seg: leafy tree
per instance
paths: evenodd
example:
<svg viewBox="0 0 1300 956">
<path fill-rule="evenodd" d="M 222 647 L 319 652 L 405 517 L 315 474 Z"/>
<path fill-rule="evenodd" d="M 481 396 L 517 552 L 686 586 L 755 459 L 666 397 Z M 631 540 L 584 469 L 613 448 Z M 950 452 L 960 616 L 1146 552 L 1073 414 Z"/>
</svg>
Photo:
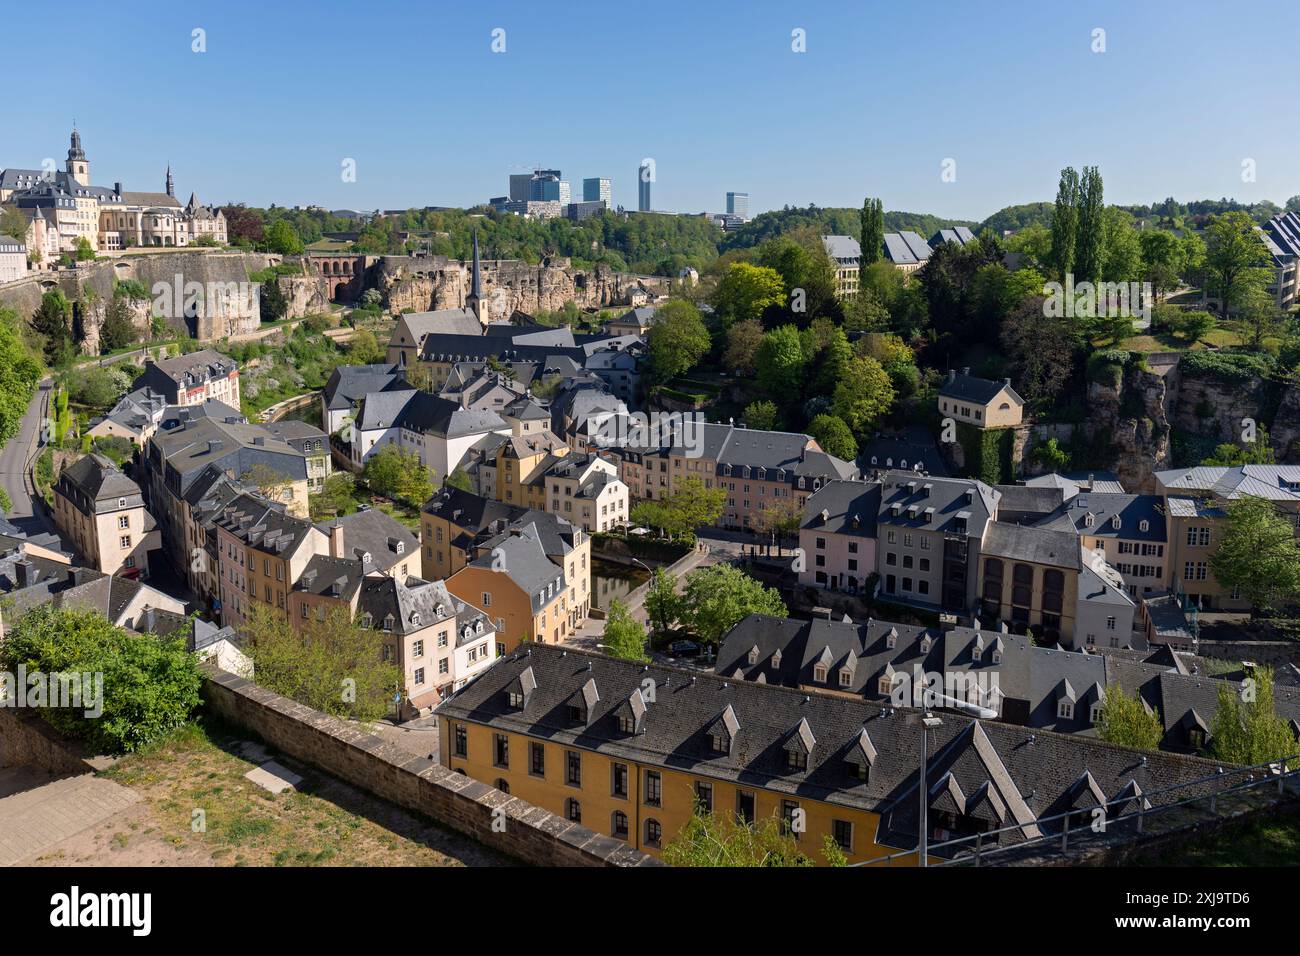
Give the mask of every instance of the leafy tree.
<svg viewBox="0 0 1300 956">
<path fill-rule="evenodd" d="M 1066 274 L 1071 272 L 1074 266 L 1079 208 L 1079 179 L 1077 171 L 1071 166 L 1061 171 L 1056 200 L 1051 223 L 1050 263 L 1058 280 L 1063 282 Z"/>
<path fill-rule="evenodd" d="M 749 321 L 760 321 L 767 308 L 783 306 L 785 301 L 785 288 L 781 274 L 774 269 L 755 265 L 747 262 L 737 262 L 730 266 L 719 282 L 712 299 L 712 304 L 721 321 L 728 327 L 737 323 Z"/>
<path fill-rule="evenodd" d="M 75 243 L 75 258 L 78 262 L 85 261 L 92 261 L 95 257 L 95 252 L 89 240 L 83 236 L 79 236 Z"/>
<path fill-rule="evenodd" d="M 302 253 L 304 246 L 298 232 L 291 223 L 281 218 L 265 229 L 264 242 L 269 251 L 284 255 L 296 255 Z"/>
<path fill-rule="evenodd" d="M 689 476 L 677 483 L 676 489 L 663 501 L 663 506 L 672 519 L 674 527 L 679 529 L 675 536 L 693 535 L 696 529 L 714 524 L 722 514 L 726 499 L 726 490 L 720 487 L 707 487 L 699 477 Z"/>
<path fill-rule="evenodd" d="M 803 509 L 794 498 L 775 498 L 763 503 L 751 519 L 753 529 L 757 535 L 770 535 L 770 543 L 779 547 L 782 539 L 798 532 L 803 516 Z"/>
<path fill-rule="evenodd" d="M 421 504 L 433 496 L 433 488 L 429 470 L 422 465 L 416 452 L 392 444 L 386 444 L 367 459 L 362 475 L 371 490 L 384 496 L 417 504 Z"/>
<path fill-rule="evenodd" d="M 1195 344 L 1205 338 L 1216 326 L 1216 318 L 1210 313 L 1203 311 L 1186 311 L 1169 306 L 1173 313 L 1167 317 L 1165 324 L 1171 332 L 1182 335 L 1190 344 Z"/>
<path fill-rule="evenodd" d="M 60 288 L 44 292 L 41 303 L 31 319 L 31 327 L 43 337 L 45 362 L 52 367 L 60 366 L 70 362 L 76 350 L 72 338 L 72 306 Z"/>
<path fill-rule="evenodd" d="M 1221 587 L 1238 588 L 1254 609 L 1263 610 L 1281 606 L 1300 598 L 1300 548 L 1291 525 L 1278 513 L 1270 501 L 1250 495 L 1228 501 L 1220 545 L 1209 560 L 1210 569 Z"/>
<path fill-rule="evenodd" d="M 1226 320 L 1232 310 L 1249 301 L 1252 292 L 1261 288 L 1265 281 L 1262 268 L 1268 261 L 1267 248 L 1257 234 L 1254 222 L 1246 212 L 1227 212 L 1213 218 L 1205 231 L 1205 266 L 1207 270 L 1210 289 L 1220 300 L 1221 316 Z"/>
<path fill-rule="evenodd" d="M 711 343 L 708 331 L 698 309 L 691 303 L 677 298 L 657 308 L 654 324 L 650 327 L 647 338 L 650 366 L 655 378 L 662 382 L 667 381 L 690 370 L 708 353 Z"/>
<path fill-rule="evenodd" d="M 878 292 L 873 287 L 860 285 L 857 294 L 846 299 L 842 305 L 844 328 L 851 331 L 879 331 L 888 327 L 891 319 L 890 311 L 881 300 Z M 886 263 L 886 267 L 894 271 L 893 266 Z"/>
<path fill-rule="evenodd" d="M 287 315 L 289 302 L 281 287 L 277 277 L 273 276 L 260 284 L 259 289 L 259 313 L 261 322 L 273 322 L 281 320 Z"/>
<path fill-rule="evenodd" d="M 296 623 L 261 602 L 252 602 L 241 631 L 245 651 L 253 661 L 258 685 L 330 715 L 368 722 L 385 717 L 402 678 L 398 666 L 383 659 L 384 637 L 380 632 L 355 625 L 348 607 L 333 608 L 323 621 L 312 618 Z"/>
<path fill-rule="evenodd" d="M 105 318 L 100 330 L 100 341 L 101 353 L 109 353 L 135 344 L 138 340 L 138 334 L 134 325 L 128 300 L 123 296 L 115 295 L 108 304 L 106 308 Z"/>
<path fill-rule="evenodd" d="M 69 376 L 69 389 L 71 398 L 79 404 L 100 411 L 107 411 L 127 392 L 131 384 L 131 378 L 120 369 L 109 367 L 93 367 Z"/>
<path fill-rule="evenodd" d="M 461 467 L 457 467 L 444 481 L 444 486 L 458 489 L 464 491 L 469 492 L 473 491 L 472 483 L 467 473 Z"/>
<path fill-rule="evenodd" d="M 868 198 L 864 200 L 861 216 L 862 221 L 860 243 L 861 250 L 860 269 L 866 268 L 881 258 L 885 234 L 883 204 L 880 198 Z"/>
<path fill-rule="evenodd" d="M 374 333 L 367 329 L 362 329 L 355 332 L 349 342 L 347 356 L 349 364 L 362 365 L 383 363 L 386 354 L 385 349 L 378 341 Z"/>
<path fill-rule="evenodd" d="M 802 346 L 807 365 L 806 375 L 811 387 L 819 394 L 829 395 L 843 376 L 855 352 L 843 329 L 824 316 L 815 320 L 801 335 Z"/>
<path fill-rule="evenodd" d="M 893 335 L 874 335 L 861 338 L 857 343 L 858 354 L 876 359 L 888 375 L 897 394 L 904 397 L 914 393 L 919 383 L 920 372 L 916 363 L 915 352 L 900 337 Z"/>
<path fill-rule="evenodd" d="M 1113 684 L 1107 687 L 1101 710 L 1101 718 L 1098 730 L 1099 737 L 1106 742 L 1148 750 L 1157 750 L 1163 735 L 1163 726 L 1157 713 L 1147 710 L 1138 693 L 1128 696 L 1120 685 Z"/>
<path fill-rule="evenodd" d="M 1256 351 L 1262 351 L 1265 339 L 1278 335 L 1283 327 L 1283 317 L 1271 295 L 1261 287 L 1257 286 L 1245 293 L 1235 318 L 1231 323 L 1232 328 L 1244 338 L 1249 347 Z"/>
<path fill-rule="evenodd" d="M 309 512 L 312 521 L 321 521 L 332 517 L 350 514 L 355 510 L 355 478 L 350 472 L 336 471 L 326 478 L 320 491 L 309 496 Z"/>
<path fill-rule="evenodd" d="M 756 369 L 756 356 L 765 336 L 761 323 L 755 319 L 747 319 L 735 323 L 727 330 L 726 337 L 727 344 L 723 357 L 723 364 L 742 376 L 754 376 Z"/>
<path fill-rule="evenodd" d="M 1140 280 L 1143 275 L 1142 247 L 1130 213 L 1116 207 L 1108 207 L 1103 211 L 1104 255 L 1101 277 L 1108 282 L 1128 282 Z"/>
<path fill-rule="evenodd" d="M 0 208 L 0 235 L 5 235 L 18 240 L 24 240 L 29 226 L 27 218 L 16 207 L 6 206 Z"/>
<path fill-rule="evenodd" d="M 1070 454 L 1061 448 L 1057 438 L 1053 437 L 1035 448 L 1032 456 L 1035 461 L 1042 465 L 1050 472 L 1061 472 L 1068 468 L 1070 463 Z"/>
<path fill-rule="evenodd" d="M 682 599 L 677 592 L 677 579 L 675 575 L 661 567 L 655 569 L 647 586 L 645 605 L 650 621 L 658 633 L 665 634 L 677 622 L 682 610 Z"/>
<path fill-rule="evenodd" d="M 633 618 L 626 604 L 616 599 L 611 602 L 607 611 L 602 641 L 604 648 L 610 656 L 620 659 L 636 661 L 647 661 L 646 646 L 646 628 Z"/>
<path fill-rule="evenodd" d="M 1294 755 L 1300 749 L 1286 721 L 1275 712 L 1274 677 L 1271 669 L 1266 667 L 1256 667 L 1239 687 L 1225 681 L 1218 687 L 1218 704 L 1211 726 L 1210 748 L 1215 756 L 1227 762 L 1252 766 Z M 1287 767 L 1294 770 L 1293 760 Z"/>
<path fill-rule="evenodd" d="M 800 394 L 804 378 L 805 358 L 798 328 L 793 325 L 784 325 L 766 333 L 756 355 L 757 379 L 759 385 L 768 395 L 785 398 Z"/>
<path fill-rule="evenodd" d="M 855 461 L 858 451 L 858 446 L 850 427 L 840 418 L 831 414 L 823 413 L 814 417 L 807 427 L 807 433 L 812 436 L 826 453 L 848 461 Z"/>
<path fill-rule="evenodd" d="M 1212 456 L 1202 461 L 1203 466 L 1223 466 L 1232 467 L 1251 464 L 1275 464 L 1275 456 L 1265 427 L 1260 425 L 1254 442 L 1238 444 L 1232 443 L 1225 443 L 1217 445 Z"/>
<path fill-rule="evenodd" d="M 1158 229 L 1146 229 L 1139 234 L 1142 267 L 1147 281 L 1151 282 L 1153 291 L 1157 299 L 1162 298 L 1174 290 L 1179 284 L 1179 270 L 1182 263 L 1182 250 L 1177 236 L 1168 230 Z"/>
<path fill-rule="evenodd" d="M 785 292 L 784 310 L 788 320 L 804 326 L 816 316 L 837 314 L 838 309 L 836 295 L 836 272 L 817 231 L 804 228 L 763 243 L 758 250 L 758 261 L 762 265 L 776 270 L 782 278 Z M 795 290 L 802 290 L 802 311 L 796 311 Z"/>
<path fill-rule="evenodd" d="M 1074 272 L 1076 282 L 1087 281 L 1096 281 L 1101 278 L 1105 262 L 1105 218 L 1103 196 L 1103 184 L 1098 168 L 1084 166 L 1080 177 L 1078 197 L 1078 216 L 1076 230 Z"/>
<path fill-rule="evenodd" d="M 777 590 L 769 588 L 730 564 L 718 564 L 696 569 L 687 573 L 681 618 L 701 641 L 716 645 L 725 633 L 748 614 L 756 613 L 785 617 L 788 611 Z"/>
<path fill-rule="evenodd" d="M 0 444 L 5 443 L 16 434 L 38 382 L 42 376 L 43 369 L 38 357 L 26 344 L 17 313 L 10 309 L 0 307 Z"/>
<path fill-rule="evenodd" d="M 97 708 L 83 697 L 82 707 L 36 707 L 37 714 L 63 734 L 85 741 L 94 752 L 119 753 L 137 750 L 186 722 L 199 703 L 200 678 L 194 657 L 186 651 L 184 638 L 179 631 L 171 637 L 132 633 L 115 626 L 97 611 L 87 609 L 57 608 L 46 602 L 26 612 L 16 620 L 8 616 L 5 640 L 0 646 L 0 665 L 12 675 L 22 665 L 28 673 L 102 675 L 102 715 L 87 717 Z"/>
<path fill-rule="evenodd" d="M 777 405 L 769 400 L 757 400 L 747 405 L 744 411 L 745 421 L 747 427 L 758 430 L 770 430 L 775 429 L 779 414 Z"/>
<path fill-rule="evenodd" d="M 1079 330 L 1072 320 L 1063 316 L 1045 315 L 1044 299 L 1040 296 L 1027 300 L 1004 319 L 1000 337 L 1003 353 L 1013 366 L 1017 390 L 1032 402 L 1054 403 L 1062 394 L 1077 369 L 1081 345 Z"/>
<path fill-rule="evenodd" d="M 285 496 L 292 488 L 293 480 L 290 476 L 263 463 L 258 462 L 240 476 L 242 481 L 258 490 L 263 496 L 272 501 L 288 500 Z"/>
<path fill-rule="evenodd" d="M 862 437 L 868 435 L 891 408 L 895 399 L 895 391 L 888 375 L 877 361 L 870 357 L 857 357 L 850 362 L 832 397 L 832 411 L 847 424 L 855 436 Z"/>
</svg>

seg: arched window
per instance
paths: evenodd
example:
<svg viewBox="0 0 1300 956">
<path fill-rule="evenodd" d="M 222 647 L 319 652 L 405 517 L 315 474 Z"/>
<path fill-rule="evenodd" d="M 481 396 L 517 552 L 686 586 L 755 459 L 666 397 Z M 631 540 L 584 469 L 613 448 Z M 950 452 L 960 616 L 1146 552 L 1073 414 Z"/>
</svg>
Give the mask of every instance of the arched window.
<svg viewBox="0 0 1300 956">
<path fill-rule="evenodd" d="M 1033 568 L 1026 564 L 1015 564 L 1013 571 L 1013 581 L 1012 604 L 1025 607 L 1032 607 L 1033 573 Z"/>
<path fill-rule="evenodd" d="M 1043 583 L 1043 611 L 1059 613 L 1063 605 L 1064 583 L 1064 575 L 1062 571 L 1054 569 L 1049 569 L 1044 572 Z"/>
<path fill-rule="evenodd" d="M 660 846 L 662 835 L 662 828 L 659 822 L 652 818 L 645 820 L 645 844 L 652 847 L 656 847 Z"/>
<path fill-rule="evenodd" d="M 986 558 L 983 588 L 983 598 L 987 601 L 993 602 L 1000 605 L 1003 585 L 1003 564 L 1001 560 L 994 558 Z"/>
</svg>

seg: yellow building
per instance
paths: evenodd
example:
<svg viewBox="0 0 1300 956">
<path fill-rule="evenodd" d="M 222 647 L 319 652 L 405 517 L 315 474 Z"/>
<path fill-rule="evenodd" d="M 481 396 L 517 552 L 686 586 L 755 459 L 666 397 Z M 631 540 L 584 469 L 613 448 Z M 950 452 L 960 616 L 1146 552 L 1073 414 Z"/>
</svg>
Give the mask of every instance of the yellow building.
<svg viewBox="0 0 1300 956">
<path fill-rule="evenodd" d="M 161 548 L 160 537 L 152 517 L 146 510 L 139 486 L 125 475 L 108 459 L 98 455 L 87 455 L 63 470 L 54 488 L 54 520 L 60 533 L 89 566 L 110 575 L 121 574 L 132 577 L 148 576 L 149 552 Z"/>
<path fill-rule="evenodd" d="M 937 402 L 939 412 L 943 417 L 984 429 L 1013 427 L 1020 424 L 1023 418 L 1024 401 L 1012 387 L 1010 378 L 996 381 L 971 376 L 969 367 L 959 373 L 952 369 L 939 390 Z"/>
<path fill-rule="evenodd" d="M 851 864 L 902 852 L 905 865 L 917 846 L 920 765 L 917 712 L 839 695 L 828 695 L 623 660 L 533 643 L 504 658 L 434 710 L 440 719 L 440 760 L 445 766 L 655 856 L 671 842 L 698 806 L 714 813 L 732 813 L 749 820 L 781 818 L 807 854 L 822 863 L 827 839 L 837 843 Z M 1156 791 L 1214 773 L 1211 761 L 1157 752 L 1136 763 L 1129 749 L 1039 730 L 1035 759 L 1025 758 L 1025 728 L 946 713 L 927 733 L 926 804 L 932 854 L 952 853 L 944 841 L 979 835 L 986 849 L 1056 832 L 1059 812 L 1090 818 L 1092 806 L 1108 805 L 1112 822 L 1159 798 Z"/>
</svg>

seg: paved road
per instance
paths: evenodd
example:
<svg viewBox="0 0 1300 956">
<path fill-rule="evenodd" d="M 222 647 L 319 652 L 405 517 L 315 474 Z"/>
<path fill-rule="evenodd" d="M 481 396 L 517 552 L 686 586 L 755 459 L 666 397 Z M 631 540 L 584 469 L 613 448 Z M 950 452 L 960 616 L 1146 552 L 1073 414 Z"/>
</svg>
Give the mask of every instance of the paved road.
<svg viewBox="0 0 1300 956">
<path fill-rule="evenodd" d="M 6 517 L 27 534 L 54 531 L 41 511 L 34 506 L 28 475 L 29 466 L 39 447 L 43 421 L 47 417 L 52 386 L 52 381 L 41 382 L 32 399 L 19 431 L 0 451 L 0 485 L 8 494 L 13 506 Z"/>
</svg>

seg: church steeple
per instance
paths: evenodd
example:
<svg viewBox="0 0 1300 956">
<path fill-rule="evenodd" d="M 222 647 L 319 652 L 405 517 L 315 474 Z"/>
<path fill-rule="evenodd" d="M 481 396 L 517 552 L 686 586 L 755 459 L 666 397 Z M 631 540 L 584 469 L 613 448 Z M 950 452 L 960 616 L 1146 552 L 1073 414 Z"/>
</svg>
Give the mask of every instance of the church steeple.
<svg viewBox="0 0 1300 956">
<path fill-rule="evenodd" d="M 174 197 L 174 182 L 169 163 L 168 162 L 166 173 L 166 195 Z"/>
<path fill-rule="evenodd" d="M 90 185 L 89 166 L 82 145 L 80 135 L 74 124 L 70 139 L 70 147 L 67 154 L 67 158 L 65 167 L 68 174 L 78 183 L 84 186 Z"/>
<path fill-rule="evenodd" d="M 474 313 L 481 323 L 486 324 L 481 301 L 482 297 L 481 271 L 480 256 L 477 235 L 477 229 L 473 234 L 473 254 L 471 288 L 470 292 L 466 299 L 466 308 Z"/>
</svg>

